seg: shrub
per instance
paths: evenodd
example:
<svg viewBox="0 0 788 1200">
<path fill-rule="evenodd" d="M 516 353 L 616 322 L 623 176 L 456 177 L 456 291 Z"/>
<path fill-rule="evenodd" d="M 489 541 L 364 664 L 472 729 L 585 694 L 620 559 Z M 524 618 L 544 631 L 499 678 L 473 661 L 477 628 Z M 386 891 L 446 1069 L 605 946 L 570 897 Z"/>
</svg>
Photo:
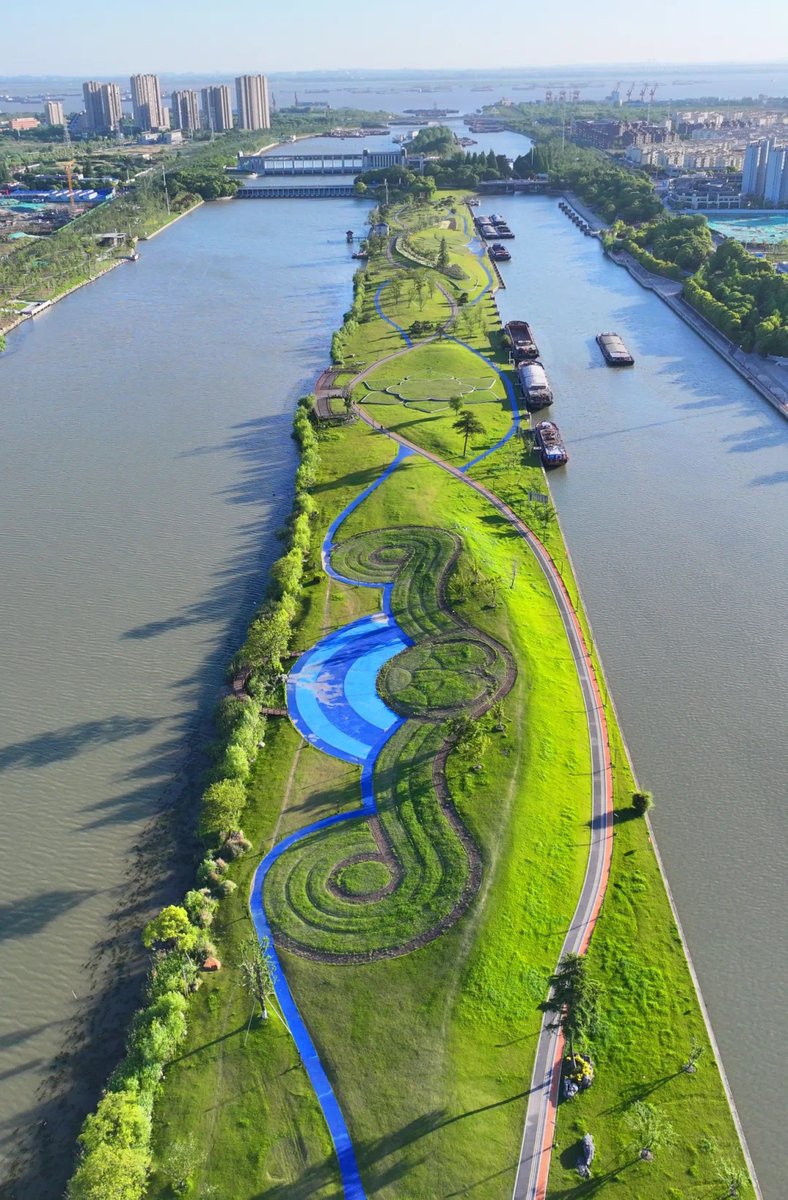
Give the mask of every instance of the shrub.
<svg viewBox="0 0 788 1200">
<path fill-rule="evenodd" d="M 211 784 L 203 794 L 199 827 L 201 837 L 205 840 L 219 840 L 229 832 L 237 828 L 246 802 L 246 791 L 240 778 L 226 777 Z M 249 772 L 248 760 L 240 748 L 231 746 L 226 749 L 221 761 L 223 767 L 230 761 L 242 755 L 245 766 L 245 775 Z"/>
<path fill-rule="evenodd" d="M 197 937 L 197 930 L 192 926 L 185 908 L 174 905 L 165 907 L 156 918 L 147 924 L 143 932 L 143 944 L 149 949 L 156 945 L 170 946 L 176 949 L 186 952 L 193 948 Z"/>
<path fill-rule="evenodd" d="M 637 791 L 632 794 L 632 807 L 638 816 L 645 816 L 653 807 L 653 798 L 651 793 L 647 791 Z"/>
<path fill-rule="evenodd" d="M 220 898 L 225 898 L 231 895 L 235 891 L 237 887 L 236 883 L 228 879 L 220 881 L 217 887 L 217 891 Z"/>
<path fill-rule="evenodd" d="M 184 903 L 192 923 L 204 929 L 209 927 L 213 922 L 218 905 L 218 901 L 212 896 L 208 888 L 197 890 L 192 890 L 187 893 Z"/>
<path fill-rule="evenodd" d="M 232 860 L 242 856 L 251 848 L 251 844 L 245 837 L 242 830 L 237 830 L 230 833 L 221 848 L 221 853 L 224 858 Z"/>
</svg>

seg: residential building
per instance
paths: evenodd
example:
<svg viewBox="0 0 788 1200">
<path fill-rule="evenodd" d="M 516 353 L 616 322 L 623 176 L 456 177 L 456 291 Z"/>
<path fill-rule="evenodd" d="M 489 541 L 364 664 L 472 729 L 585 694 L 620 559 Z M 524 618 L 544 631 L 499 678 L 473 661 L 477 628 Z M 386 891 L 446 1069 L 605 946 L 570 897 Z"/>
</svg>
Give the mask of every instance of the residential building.
<svg viewBox="0 0 788 1200">
<path fill-rule="evenodd" d="M 243 75 L 235 79 L 239 128 L 246 130 L 256 130 L 269 129 L 271 125 L 267 81 L 264 75 Z"/>
<path fill-rule="evenodd" d="M 769 139 L 762 139 L 747 146 L 744 161 L 742 190 L 743 194 L 760 197 L 764 194 L 766 178 L 766 170 L 770 148 L 772 144 Z"/>
<path fill-rule="evenodd" d="M 83 84 L 83 94 L 85 106 L 85 132 L 90 133 L 111 134 L 119 129 L 122 116 L 122 109 L 120 88 L 115 84 L 90 81 Z"/>
<path fill-rule="evenodd" d="M 751 143 L 745 151 L 742 189 L 743 194 L 757 199 L 768 205 L 783 206 L 788 205 L 788 147 L 776 143 L 774 137 Z"/>
<path fill-rule="evenodd" d="M 51 126 L 64 126 L 66 122 L 63 104 L 61 101 L 45 101 L 45 113 L 46 123 Z"/>
<path fill-rule="evenodd" d="M 168 128 L 168 121 L 162 101 L 160 84 L 158 76 L 150 74 L 139 74 L 131 77 L 130 81 L 133 105 L 134 124 L 143 132 L 160 130 Z"/>
<path fill-rule="evenodd" d="M 233 129 L 232 105 L 230 88 L 226 85 L 204 87 L 201 92 L 204 127 L 218 133 Z"/>
<path fill-rule="evenodd" d="M 177 90 L 172 92 L 171 101 L 171 127 L 176 130 L 180 130 L 185 133 L 192 133 L 201 128 L 199 95 L 196 90 Z"/>
<path fill-rule="evenodd" d="M 763 195 L 766 205 L 784 206 L 788 204 L 788 147 L 772 145 L 769 152 L 766 168 L 765 184 Z"/>
</svg>

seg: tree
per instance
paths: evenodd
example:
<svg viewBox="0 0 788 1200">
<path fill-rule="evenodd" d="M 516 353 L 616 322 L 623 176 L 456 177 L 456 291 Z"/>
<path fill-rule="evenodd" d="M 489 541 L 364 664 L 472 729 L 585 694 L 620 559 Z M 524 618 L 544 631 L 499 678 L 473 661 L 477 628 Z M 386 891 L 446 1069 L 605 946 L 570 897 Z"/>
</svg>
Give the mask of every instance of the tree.
<svg viewBox="0 0 788 1200">
<path fill-rule="evenodd" d="M 694 1035 L 691 1041 L 690 1053 L 687 1060 L 682 1067 L 683 1072 L 689 1074 L 694 1074 L 697 1070 L 697 1064 L 704 1052 L 705 1048 Z"/>
<path fill-rule="evenodd" d="M 651 793 L 647 791 L 637 791 L 632 793 L 632 807 L 638 816 L 645 816 L 653 807 L 653 797 Z"/>
<path fill-rule="evenodd" d="M 263 939 L 249 938 L 243 943 L 240 967 L 244 986 L 261 1008 L 261 1015 L 264 1020 L 268 1020 L 268 1010 L 267 1003 L 275 994 L 276 965 L 270 953 L 270 945 L 268 937 Z"/>
<path fill-rule="evenodd" d="M 437 269 L 443 271 L 449 264 L 449 256 L 447 242 L 445 237 L 442 237 L 440 243 L 436 264 Z"/>
<path fill-rule="evenodd" d="M 594 1036 L 599 1018 L 601 990 L 597 982 L 588 976 L 586 958 L 581 955 L 570 953 L 563 957 L 554 975 L 550 977 L 551 993 L 545 1005 L 547 1010 L 558 1013 L 558 1024 L 563 1031 L 568 1043 L 571 1056 L 575 1057 L 575 1039 L 584 1040 Z"/>
<path fill-rule="evenodd" d="M 449 406 L 455 414 L 459 414 L 462 410 L 462 396 L 454 396 L 449 399 Z"/>
<path fill-rule="evenodd" d="M 717 1178 L 721 1185 L 726 1187 L 725 1198 L 738 1198 L 748 1186 L 750 1181 L 748 1173 L 743 1167 L 737 1166 L 726 1160 L 718 1164 L 717 1173 Z"/>
<path fill-rule="evenodd" d="M 240 817 L 246 802 L 246 792 L 243 782 L 239 779 L 222 779 L 210 785 L 203 795 L 199 824 L 200 836 L 205 840 L 222 840 L 227 833 L 239 827 Z"/>
<path fill-rule="evenodd" d="M 464 437 L 463 458 L 466 456 L 469 437 L 473 435 L 477 435 L 484 432 L 484 427 L 479 419 L 473 413 L 468 410 L 461 410 L 457 420 L 453 424 L 452 428 Z"/>
<path fill-rule="evenodd" d="M 199 933 L 191 923 L 185 909 L 174 904 L 164 908 L 159 915 L 147 924 L 143 932 L 143 944 L 149 949 L 158 944 L 187 952 L 195 947 Z"/>
<path fill-rule="evenodd" d="M 643 1101 L 637 1101 L 627 1116 L 627 1121 L 633 1133 L 631 1148 L 638 1153 L 639 1158 L 645 1161 L 652 1161 L 658 1151 L 673 1142 L 675 1137 L 673 1128 L 661 1112 L 653 1106 Z"/>
<path fill-rule="evenodd" d="M 176 1194 L 183 1194 L 189 1191 L 193 1185 L 193 1172 L 201 1165 L 196 1140 L 192 1134 L 186 1138 L 173 1141 L 167 1147 L 167 1152 L 158 1169 L 163 1176 L 168 1180 Z"/>
<path fill-rule="evenodd" d="M 78 1167 L 70 1182 L 68 1192 L 69 1200 L 140 1200 L 144 1194 L 150 1156 L 148 1152 L 135 1148 L 119 1148 L 102 1142 L 95 1150 L 86 1155 Z"/>
</svg>

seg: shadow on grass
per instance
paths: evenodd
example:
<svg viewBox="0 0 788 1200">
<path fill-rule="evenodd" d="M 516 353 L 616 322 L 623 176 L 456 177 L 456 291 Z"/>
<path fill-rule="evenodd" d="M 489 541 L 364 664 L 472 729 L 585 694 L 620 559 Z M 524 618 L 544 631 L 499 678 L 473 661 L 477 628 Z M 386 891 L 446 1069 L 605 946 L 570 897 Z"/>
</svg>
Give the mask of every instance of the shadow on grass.
<svg viewBox="0 0 788 1200">
<path fill-rule="evenodd" d="M 610 1183 L 620 1182 L 622 1174 L 641 1160 L 635 1157 L 608 1171 L 579 1182 L 568 1187 L 551 1191 L 551 1200 L 582 1200 L 582 1198 L 596 1196 Z M 563 1167 L 568 1170 L 576 1169 L 577 1160 L 581 1150 L 581 1142 L 577 1141 L 561 1153 L 560 1160 Z"/>
<path fill-rule="evenodd" d="M 623 1113 L 635 1103 L 643 1100 L 668 1083 L 685 1073 L 682 1067 L 672 1073 L 651 1081 L 634 1085 L 628 1088 L 619 1103 L 603 1111 L 603 1115 L 618 1113 Z"/>
</svg>

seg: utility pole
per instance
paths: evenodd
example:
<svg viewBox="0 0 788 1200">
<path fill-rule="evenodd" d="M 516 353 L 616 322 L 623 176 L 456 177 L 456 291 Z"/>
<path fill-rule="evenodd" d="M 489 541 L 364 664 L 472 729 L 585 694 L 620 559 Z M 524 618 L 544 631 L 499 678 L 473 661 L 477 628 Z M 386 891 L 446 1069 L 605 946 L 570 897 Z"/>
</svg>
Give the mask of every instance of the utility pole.
<svg viewBox="0 0 788 1200">
<path fill-rule="evenodd" d="M 171 210 L 167 187 L 165 164 L 162 161 L 162 176 L 166 206 L 168 215 L 171 215 Z"/>
</svg>

